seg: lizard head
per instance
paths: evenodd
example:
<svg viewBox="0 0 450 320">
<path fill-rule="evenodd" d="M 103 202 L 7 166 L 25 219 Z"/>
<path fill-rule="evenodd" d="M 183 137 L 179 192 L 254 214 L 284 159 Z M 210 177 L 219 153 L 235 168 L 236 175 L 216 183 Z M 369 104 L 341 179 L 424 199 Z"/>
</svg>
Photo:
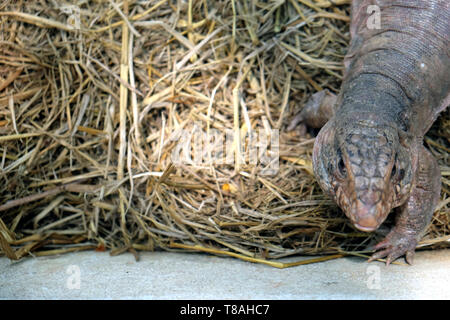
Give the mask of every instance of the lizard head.
<svg viewBox="0 0 450 320">
<path fill-rule="evenodd" d="M 334 117 L 320 131 L 315 141 L 313 153 L 313 162 L 314 172 L 322 189 L 327 193 L 331 195 L 356 228 L 362 231 L 374 231 L 384 222 L 392 208 L 399 206 L 407 200 L 411 188 L 414 156 L 410 154 L 400 131 L 393 126 L 376 124 L 369 116 L 364 119 L 349 119 L 349 121 L 338 121 L 342 125 L 337 125 Z"/>
</svg>

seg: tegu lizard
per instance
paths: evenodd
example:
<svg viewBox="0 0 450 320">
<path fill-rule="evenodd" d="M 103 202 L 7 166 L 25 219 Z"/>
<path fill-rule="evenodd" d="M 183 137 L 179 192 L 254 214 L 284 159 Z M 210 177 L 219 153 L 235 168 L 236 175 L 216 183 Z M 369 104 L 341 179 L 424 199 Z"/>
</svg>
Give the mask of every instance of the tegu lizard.
<svg viewBox="0 0 450 320">
<path fill-rule="evenodd" d="M 450 0 L 353 0 L 351 8 L 350 45 L 344 60 L 344 76 L 339 95 L 335 96 L 326 91 L 317 92 L 291 124 L 291 129 L 300 121 L 316 127 L 323 126 L 315 140 L 313 151 L 313 170 L 321 188 L 332 197 L 357 229 L 368 232 L 376 230 L 385 220 L 393 208 L 397 208 L 396 223 L 386 238 L 375 246 L 375 252 L 368 261 L 387 257 L 387 265 L 404 254 L 408 263 L 412 263 L 415 248 L 430 221 L 440 197 L 441 177 L 437 162 L 433 156 L 423 145 L 423 137 L 437 117 L 450 103 Z M 379 13 L 379 26 L 371 24 L 373 15 Z"/>
</svg>

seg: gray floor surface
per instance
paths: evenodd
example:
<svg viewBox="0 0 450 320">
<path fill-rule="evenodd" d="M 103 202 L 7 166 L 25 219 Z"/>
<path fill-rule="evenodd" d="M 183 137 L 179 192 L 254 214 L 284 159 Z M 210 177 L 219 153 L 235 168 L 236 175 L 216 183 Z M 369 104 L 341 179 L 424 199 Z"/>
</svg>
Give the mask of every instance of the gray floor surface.
<svg viewBox="0 0 450 320">
<path fill-rule="evenodd" d="M 170 253 L 166 252 L 142 253 L 140 261 L 136 262 L 131 253 L 112 257 L 108 253 L 90 252 L 72 253 L 54 257 L 27 258 L 18 262 L 12 262 L 5 258 L 0 258 L 0 299 L 450 299 L 450 250 L 417 252 L 414 266 L 391 265 L 387 267 L 381 262 L 367 263 L 363 258 L 351 257 L 284 269 L 278 269 L 264 265 L 251 263 L 231 258 L 191 253 Z"/>
</svg>

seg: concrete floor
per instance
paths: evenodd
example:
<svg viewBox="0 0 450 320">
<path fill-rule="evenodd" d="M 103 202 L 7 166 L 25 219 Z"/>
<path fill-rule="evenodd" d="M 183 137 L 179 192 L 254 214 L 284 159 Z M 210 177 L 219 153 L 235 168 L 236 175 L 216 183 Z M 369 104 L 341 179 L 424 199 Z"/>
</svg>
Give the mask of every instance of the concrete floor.
<svg viewBox="0 0 450 320">
<path fill-rule="evenodd" d="M 153 253 L 142 253 L 140 261 L 136 262 L 131 253 L 112 257 L 108 253 L 90 252 L 81 252 L 52 257 L 28 258 L 18 262 L 12 262 L 5 258 L 0 258 L 0 299 L 450 299 L 450 250 L 417 252 L 414 266 L 392 265 L 388 267 L 379 262 L 367 263 L 363 258 L 351 257 L 284 269 L 276 269 L 269 266 L 202 254 L 157 252 Z"/>
</svg>

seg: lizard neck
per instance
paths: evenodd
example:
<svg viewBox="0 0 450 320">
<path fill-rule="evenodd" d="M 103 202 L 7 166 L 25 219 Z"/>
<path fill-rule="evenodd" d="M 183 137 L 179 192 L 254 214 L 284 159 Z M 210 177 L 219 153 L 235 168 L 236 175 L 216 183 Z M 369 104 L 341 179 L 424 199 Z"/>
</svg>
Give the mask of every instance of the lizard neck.
<svg viewBox="0 0 450 320">
<path fill-rule="evenodd" d="M 342 95 L 336 111 L 336 116 L 342 119 L 346 119 L 355 121 L 368 119 L 375 124 L 382 125 L 390 124 L 406 132 L 410 131 L 410 102 L 397 83 L 383 75 L 379 74 L 362 74 L 352 79 L 347 79 L 343 84 Z"/>
</svg>

